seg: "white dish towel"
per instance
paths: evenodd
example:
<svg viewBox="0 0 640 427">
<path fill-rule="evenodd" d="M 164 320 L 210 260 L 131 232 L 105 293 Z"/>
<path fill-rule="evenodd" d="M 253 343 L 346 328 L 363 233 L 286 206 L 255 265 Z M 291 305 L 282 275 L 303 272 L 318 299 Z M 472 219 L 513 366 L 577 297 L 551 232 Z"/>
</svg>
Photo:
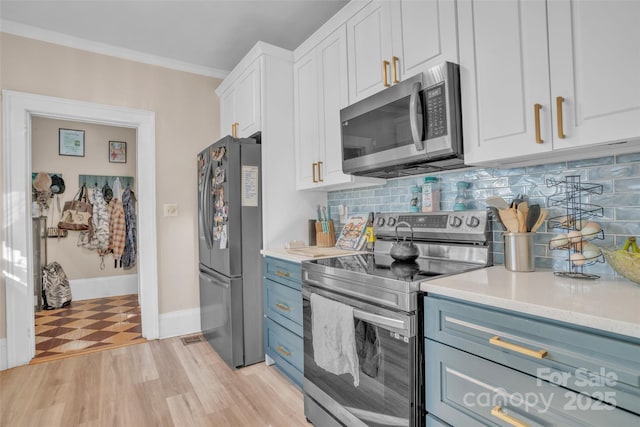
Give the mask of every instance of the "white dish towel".
<svg viewBox="0 0 640 427">
<path fill-rule="evenodd" d="M 317 365 L 329 372 L 337 375 L 350 373 L 353 377 L 355 387 L 359 386 L 359 363 L 356 349 L 354 320 L 352 307 L 312 293 L 310 299 L 312 318 L 312 328 L 314 360 Z"/>
</svg>

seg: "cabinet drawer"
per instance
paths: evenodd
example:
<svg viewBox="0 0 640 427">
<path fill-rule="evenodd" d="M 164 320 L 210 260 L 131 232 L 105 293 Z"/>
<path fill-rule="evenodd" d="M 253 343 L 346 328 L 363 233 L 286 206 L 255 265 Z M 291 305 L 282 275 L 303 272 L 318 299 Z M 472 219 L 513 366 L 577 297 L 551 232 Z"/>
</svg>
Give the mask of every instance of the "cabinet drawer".
<svg viewBox="0 0 640 427">
<path fill-rule="evenodd" d="M 303 370 L 303 341 L 302 337 L 277 324 L 269 318 L 265 318 L 264 333 L 265 353 L 273 359 L 278 367 L 295 381 L 300 386 L 302 386 Z"/>
<path fill-rule="evenodd" d="M 533 377 L 431 340 L 426 340 L 425 346 L 426 364 L 425 370 L 426 380 L 426 411 L 454 426 L 513 425 L 603 426 L 640 426 L 640 417 L 589 397 L 537 379 Z"/>
<path fill-rule="evenodd" d="M 614 393 L 617 406 L 640 414 L 640 342 L 607 335 L 576 326 L 476 305 L 429 296 L 425 298 L 425 337 L 432 339 L 527 373 L 533 376 L 595 397 L 610 396 Z M 539 350 L 547 353 L 535 355 Z"/>
<path fill-rule="evenodd" d="M 269 279 L 264 279 L 264 314 L 302 337 L 303 332 L 302 325 L 303 320 L 302 307 L 302 296 L 301 291 L 294 289 L 272 281 Z"/>
<path fill-rule="evenodd" d="M 282 283 L 295 289 L 301 290 L 301 264 L 281 260 L 269 257 L 265 257 L 264 262 L 264 276 L 278 283 Z"/>
</svg>

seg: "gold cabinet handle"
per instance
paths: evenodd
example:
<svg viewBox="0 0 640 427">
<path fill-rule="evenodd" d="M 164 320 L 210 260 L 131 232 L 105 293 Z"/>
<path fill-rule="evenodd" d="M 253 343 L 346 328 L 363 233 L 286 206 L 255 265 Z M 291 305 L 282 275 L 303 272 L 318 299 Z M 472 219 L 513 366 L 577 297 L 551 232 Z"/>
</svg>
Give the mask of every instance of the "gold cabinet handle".
<svg viewBox="0 0 640 427">
<path fill-rule="evenodd" d="M 276 348 L 277 351 L 286 357 L 287 357 L 291 356 L 291 352 L 285 349 L 280 345 L 279 344 Z"/>
<path fill-rule="evenodd" d="M 528 427 L 528 424 L 524 423 L 509 415 L 505 414 L 502 410 L 501 406 L 498 405 L 491 409 L 491 415 L 492 415 L 509 424 L 515 427 Z"/>
<path fill-rule="evenodd" d="M 499 336 L 495 336 L 489 339 L 489 343 L 496 346 L 526 355 L 531 357 L 541 359 L 547 356 L 547 350 L 534 350 L 514 344 L 503 341 L 501 339 Z"/>
<path fill-rule="evenodd" d="M 323 182 L 321 170 L 321 167 L 323 163 L 324 162 L 320 161 L 318 163 L 317 161 L 318 169 L 318 182 Z"/>
<path fill-rule="evenodd" d="M 290 275 L 291 274 L 287 272 L 283 272 L 278 270 L 273 273 L 281 277 L 289 277 Z"/>
<path fill-rule="evenodd" d="M 383 78 L 383 83 L 385 87 L 389 87 L 390 85 L 388 82 L 388 68 L 390 64 L 389 61 L 384 60 L 382 64 Z"/>
<path fill-rule="evenodd" d="M 312 163 L 312 181 L 313 183 L 317 183 L 318 181 L 316 177 L 316 169 L 317 163 Z"/>
<path fill-rule="evenodd" d="M 238 122 L 234 122 L 233 124 L 232 122 L 232 136 L 233 138 L 237 138 L 237 129 L 239 124 Z"/>
<path fill-rule="evenodd" d="M 534 104 L 535 129 L 535 133 L 536 143 L 541 144 L 544 142 L 541 137 L 540 122 L 540 110 L 542 109 L 542 105 L 540 104 Z"/>
<path fill-rule="evenodd" d="M 556 99 L 557 119 L 557 127 L 558 137 L 563 140 L 566 136 L 563 131 L 563 106 L 564 98 L 560 96 L 559 95 Z"/>
<path fill-rule="evenodd" d="M 282 311 L 290 311 L 290 307 L 284 304 L 278 303 L 276 303 L 275 306 Z"/>
<path fill-rule="evenodd" d="M 399 83 L 398 77 L 397 66 L 399 59 L 398 57 L 394 56 L 392 58 L 392 83 L 395 84 Z"/>
</svg>

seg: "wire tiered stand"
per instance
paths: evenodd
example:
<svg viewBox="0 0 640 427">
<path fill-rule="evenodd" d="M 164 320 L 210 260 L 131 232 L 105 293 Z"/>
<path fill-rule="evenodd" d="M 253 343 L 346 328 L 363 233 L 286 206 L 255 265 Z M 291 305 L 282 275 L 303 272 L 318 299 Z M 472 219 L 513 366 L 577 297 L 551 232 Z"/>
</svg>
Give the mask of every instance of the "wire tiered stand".
<svg viewBox="0 0 640 427">
<path fill-rule="evenodd" d="M 568 267 L 566 271 L 553 271 L 556 276 L 584 279 L 597 279 L 601 276 L 584 272 L 584 267 L 605 261 L 602 255 L 598 250 L 597 256 L 592 256 L 588 258 L 574 254 L 582 254 L 585 246 L 590 240 L 604 239 L 604 232 L 599 226 L 597 232 L 592 232 L 587 235 L 583 235 L 580 230 L 584 227 L 588 219 L 596 217 L 604 217 L 603 207 L 593 204 L 583 202 L 583 196 L 592 195 L 601 195 L 604 187 L 600 184 L 582 183 L 579 175 L 570 175 L 561 181 L 551 178 L 546 180 L 547 187 L 556 187 L 558 191 L 553 195 L 548 197 L 548 207 L 561 207 L 565 208 L 565 214 L 553 217 L 548 220 L 548 227 L 566 232 L 566 244 L 553 244 L 554 238 L 549 243 L 549 250 L 567 250 L 566 262 Z"/>
</svg>

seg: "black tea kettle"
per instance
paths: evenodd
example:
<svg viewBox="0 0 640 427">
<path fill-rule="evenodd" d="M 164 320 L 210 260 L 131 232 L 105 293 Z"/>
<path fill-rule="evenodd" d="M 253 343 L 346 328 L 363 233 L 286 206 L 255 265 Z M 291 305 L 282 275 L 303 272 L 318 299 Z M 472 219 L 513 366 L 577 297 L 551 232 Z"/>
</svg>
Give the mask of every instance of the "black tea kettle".
<svg viewBox="0 0 640 427">
<path fill-rule="evenodd" d="M 417 246 L 413 243 L 413 228 L 409 223 L 405 222 L 400 222 L 395 226 L 396 238 L 396 242 L 392 246 L 390 250 L 390 255 L 394 260 L 401 261 L 413 261 L 418 258 L 419 254 L 419 250 Z M 407 241 L 405 236 L 402 241 L 399 240 L 398 231 L 398 227 L 403 226 L 408 227 L 411 231 L 411 241 Z"/>
</svg>

